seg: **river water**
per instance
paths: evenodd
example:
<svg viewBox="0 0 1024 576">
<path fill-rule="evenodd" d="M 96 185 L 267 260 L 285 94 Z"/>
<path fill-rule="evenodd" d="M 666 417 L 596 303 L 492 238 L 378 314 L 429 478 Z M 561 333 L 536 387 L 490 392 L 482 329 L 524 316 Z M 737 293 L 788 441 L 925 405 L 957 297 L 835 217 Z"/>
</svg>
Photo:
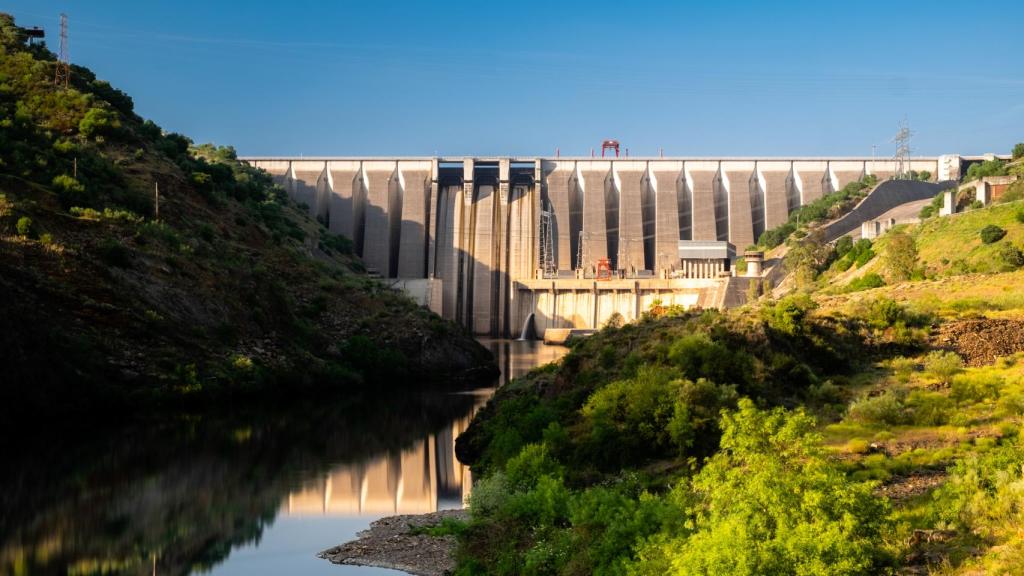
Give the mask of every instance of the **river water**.
<svg viewBox="0 0 1024 576">
<path fill-rule="evenodd" d="M 391 570 L 333 565 L 315 557 L 316 552 L 351 539 L 378 517 L 460 508 L 471 487 L 470 472 L 454 458 L 454 441 L 496 387 L 536 366 L 561 358 L 566 349 L 535 342 L 492 340 L 482 342 L 496 354 L 503 375 L 491 387 L 457 392 L 419 392 L 369 393 L 328 404 L 310 404 L 278 410 L 238 410 L 221 416 L 188 417 L 132 429 L 95 433 L 88 427 L 48 434 L 46 430 L 26 431 L 26 439 L 5 438 L 0 493 L 0 575 L 69 574 L 182 575 L 204 573 L 219 575 L 350 575 L 401 574 Z"/>
</svg>

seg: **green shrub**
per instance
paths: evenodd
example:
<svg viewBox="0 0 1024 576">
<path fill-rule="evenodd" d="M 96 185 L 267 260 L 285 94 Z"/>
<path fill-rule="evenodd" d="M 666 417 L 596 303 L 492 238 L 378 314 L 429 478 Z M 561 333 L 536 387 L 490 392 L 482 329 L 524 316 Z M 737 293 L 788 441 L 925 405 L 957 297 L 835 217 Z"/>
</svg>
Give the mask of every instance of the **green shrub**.
<svg viewBox="0 0 1024 576">
<path fill-rule="evenodd" d="M 595 392 L 581 409 L 590 459 L 601 467 L 612 467 L 639 462 L 648 458 L 688 454 L 698 438 L 704 441 L 715 438 L 714 426 L 718 412 L 723 408 L 730 407 L 736 398 L 734 388 L 716 385 L 704 379 L 696 382 L 674 378 L 672 370 L 651 366 L 642 366 L 634 378 L 613 382 Z M 706 448 L 703 443 L 697 450 Z"/>
<path fill-rule="evenodd" d="M 700 378 L 705 378 L 720 384 L 742 384 L 748 381 L 748 376 L 752 368 L 753 359 L 744 351 L 731 349 L 724 344 L 715 341 L 705 334 L 695 333 L 683 336 L 672 343 L 668 351 L 668 361 L 674 366 L 678 367 L 685 377 L 695 381 Z"/>
<path fill-rule="evenodd" d="M 866 396 L 852 403 L 848 411 L 849 418 L 854 421 L 869 424 L 901 425 L 909 422 L 909 418 L 904 401 L 907 392 L 901 388 L 900 389 L 888 390 L 881 394 L 874 396 Z"/>
<path fill-rule="evenodd" d="M 974 200 L 968 205 L 968 209 L 973 210 L 980 209 L 984 207 L 984 203 L 982 201 L 978 200 Z"/>
<path fill-rule="evenodd" d="M 967 182 L 990 176 L 1005 176 L 1007 173 L 1006 162 L 997 158 L 979 163 L 971 164 L 963 181 Z"/>
<path fill-rule="evenodd" d="M 915 425 L 922 426 L 938 426 L 947 424 L 954 408 L 953 402 L 945 395 L 939 393 L 916 390 L 907 397 L 906 404 L 910 411 L 910 418 Z"/>
<path fill-rule="evenodd" d="M 75 206 L 69 209 L 69 212 L 76 217 L 89 220 L 99 220 L 102 215 L 99 211 L 92 208 L 86 208 Z"/>
<path fill-rule="evenodd" d="M 843 236 L 836 242 L 835 249 L 836 255 L 838 258 L 842 258 L 853 249 L 854 244 L 851 236 Z"/>
<path fill-rule="evenodd" d="M 989 399 L 997 398 L 1003 385 L 1003 379 L 997 375 L 973 374 L 957 374 L 952 379 L 951 397 L 959 403 L 972 402 L 979 402 Z"/>
<path fill-rule="evenodd" d="M 1024 253 L 1015 246 L 1008 242 L 1001 245 L 998 254 L 998 258 L 1002 265 L 1001 268 L 1004 271 L 1012 271 L 1024 266 Z"/>
<path fill-rule="evenodd" d="M 72 176 L 66 174 L 62 174 L 53 178 L 52 183 L 62 203 L 65 207 L 82 204 L 92 204 L 96 199 L 86 194 L 86 187 Z"/>
<path fill-rule="evenodd" d="M 793 336 L 803 331 L 803 319 L 812 311 L 817 308 L 817 304 L 807 295 L 800 294 L 784 297 L 776 302 L 764 306 L 761 311 L 762 318 L 770 328 Z"/>
<path fill-rule="evenodd" d="M 90 108 L 79 123 L 78 128 L 81 135 L 87 138 L 98 136 L 110 135 L 116 132 L 121 126 L 120 122 L 115 114 L 101 108 Z"/>
<path fill-rule="evenodd" d="M 1015 391 L 1008 394 L 1004 394 L 999 397 L 998 406 L 1003 413 L 1015 416 L 1019 416 L 1024 415 L 1024 392 L 1019 391 Z"/>
<path fill-rule="evenodd" d="M 812 433 L 814 421 L 801 412 L 758 411 L 749 400 L 742 400 L 738 412 L 722 416 L 722 448 L 692 480 L 692 494 L 683 483 L 672 492 L 675 499 L 690 503 L 691 529 L 675 537 L 650 539 L 638 552 L 639 562 L 630 572 L 640 574 L 699 574 L 707 576 L 749 576 L 796 574 L 835 575 L 866 575 L 879 573 L 880 535 L 888 510 L 884 499 L 872 494 L 873 484 L 853 482 L 822 455 L 819 439 Z"/>
<path fill-rule="evenodd" d="M 344 255 L 352 255 L 354 252 L 354 245 L 352 241 L 343 235 L 325 234 L 321 240 L 322 244 L 329 249 Z"/>
<path fill-rule="evenodd" d="M 33 220 L 29 217 L 25 216 L 18 219 L 16 223 L 16 228 L 17 234 L 21 236 L 28 237 L 32 234 L 33 228 Z"/>
<path fill-rule="evenodd" d="M 972 454 L 959 461 L 951 468 L 948 480 L 936 491 L 935 498 L 940 517 L 957 528 L 967 532 L 973 532 L 983 537 L 994 539 L 1003 533 L 1018 534 L 1024 508 L 1024 492 L 1020 489 L 1024 481 L 1024 450 L 1018 441 L 997 447 L 980 454 Z M 1016 573 L 1016 568 L 997 571 L 1002 574 Z"/>
<path fill-rule="evenodd" d="M 869 289 L 877 288 L 885 285 L 884 279 L 878 274 L 874 272 L 870 272 L 851 281 L 846 287 L 846 291 L 851 292 L 859 291 Z"/>
<path fill-rule="evenodd" d="M 1024 223 L 1024 209 L 1023 209 L 1016 211 L 1015 217 L 1016 221 L 1020 223 Z"/>
<path fill-rule="evenodd" d="M 1006 231 L 1002 228 L 993 224 L 989 224 L 980 231 L 980 235 L 981 239 L 984 244 L 992 244 L 1002 239 L 1006 235 Z"/>
<path fill-rule="evenodd" d="M 954 376 L 963 371 L 963 362 L 959 355 L 953 352 L 943 351 L 933 351 L 926 356 L 924 363 L 924 367 L 926 372 L 945 384 L 949 384 Z"/>
</svg>

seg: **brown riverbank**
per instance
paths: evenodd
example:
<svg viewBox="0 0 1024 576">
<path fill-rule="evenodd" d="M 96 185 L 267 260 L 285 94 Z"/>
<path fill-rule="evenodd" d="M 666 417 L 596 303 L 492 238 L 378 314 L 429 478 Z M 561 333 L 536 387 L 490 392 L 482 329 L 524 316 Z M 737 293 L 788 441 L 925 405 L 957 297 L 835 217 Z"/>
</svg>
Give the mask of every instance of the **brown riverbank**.
<svg viewBox="0 0 1024 576">
<path fill-rule="evenodd" d="M 359 533 L 357 539 L 320 552 L 318 556 L 336 564 L 370 566 L 400 570 L 416 576 L 443 576 L 451 573 L 455 566 L 454 553 L 457 542 L 454 535 L 434 536 L 423 533 L 422 529 L 434 526 L 449 518 L 463 520 L 469 516 L 466 510 L 448 510 L 419 515 L 402 515 L 383 518 L 372 523 L 369 529 Z"/>
</svg>

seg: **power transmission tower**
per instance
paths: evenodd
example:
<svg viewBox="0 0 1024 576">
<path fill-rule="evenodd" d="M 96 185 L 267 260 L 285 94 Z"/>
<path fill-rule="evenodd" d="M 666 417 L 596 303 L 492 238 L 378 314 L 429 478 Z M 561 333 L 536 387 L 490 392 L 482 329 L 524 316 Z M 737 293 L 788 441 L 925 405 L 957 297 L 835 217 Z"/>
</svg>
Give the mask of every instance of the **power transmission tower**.
<svg viewBox="0 0 1024 576">
<path fill-rule="evenodd" d="M 910 144 L 913 133 L 910 129 L 906 117 L 900 122 L 898 132 L 892 141 L 897 146 L 894 158 L 896 165 L 895 179 L 909 179 L 911 170 L 910 167 L 910 155 L 912 150 Z"/>
<path fill-rule="evenodd" d="M 54 85 L 60 88 L 67 88 L 70 76 L 70 64 L 68 40 L 67 17 L 66 13 L 60 13 L 60 42 L 59 53 L 55 72 Z"/>
</svg>

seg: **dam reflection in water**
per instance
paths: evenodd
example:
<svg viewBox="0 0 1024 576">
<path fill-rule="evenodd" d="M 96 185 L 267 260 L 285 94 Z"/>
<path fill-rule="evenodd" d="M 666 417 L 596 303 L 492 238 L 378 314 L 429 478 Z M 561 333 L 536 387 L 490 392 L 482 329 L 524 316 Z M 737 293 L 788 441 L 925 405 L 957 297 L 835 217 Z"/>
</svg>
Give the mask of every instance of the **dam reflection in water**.
<svg viewBox="0 0 1024 576">
<path fill-rule="evenodd" d="M 395 574 L 381 569 L 332 565 L 315 557 L 316 552 L 351 539 L 378 517 L 459 508 L 472 487 L 469 471 L 454 457 L 454 442 L 494 391 L 494 387 L 453 393 L 424 390 L 413 383 L 394 393 L 363 390 L 333 401 L 240 410 L 222 415 L 191 416 L 86 434 L 77 428 L 22 438 L 4 436 L 0 441 L 8 466 L 0 478 L 0 574 L 64 575 L 97 573 L 130 576 L 209 574 L 213 576 Z M 503 375 L 495 386 L 562 355 L 567 350 L 531 342 L 485 341 L 497 356 Z"/>
<path fill-rule="evenodd" d="M 471 492 L 472 480 L 469 468 L 458 461 L 454 451 L 455 440 L 468 426 L 474 415 L 494 392 L 495 388 L 486 388 L 462 393 L 477 396 L 470 413 L 451 421 L 449 425 L 404 449 L 387 453 L 365 461 L 337 466 L 321 476 L 308 480 L 298 489 L 290 493 L 282 505 L 281 514 L 291 516 L 373 516 L 430 513 L 438 510 L 462 507 Z M 502 373 L 498 384 L 502 385 L 538 366 L 557 360 L 567 352 L 565 347 L 545 345 L 539 342 L 525 342 L 493 339 L 480 341 L 494 353 Z"/>
</svg>

